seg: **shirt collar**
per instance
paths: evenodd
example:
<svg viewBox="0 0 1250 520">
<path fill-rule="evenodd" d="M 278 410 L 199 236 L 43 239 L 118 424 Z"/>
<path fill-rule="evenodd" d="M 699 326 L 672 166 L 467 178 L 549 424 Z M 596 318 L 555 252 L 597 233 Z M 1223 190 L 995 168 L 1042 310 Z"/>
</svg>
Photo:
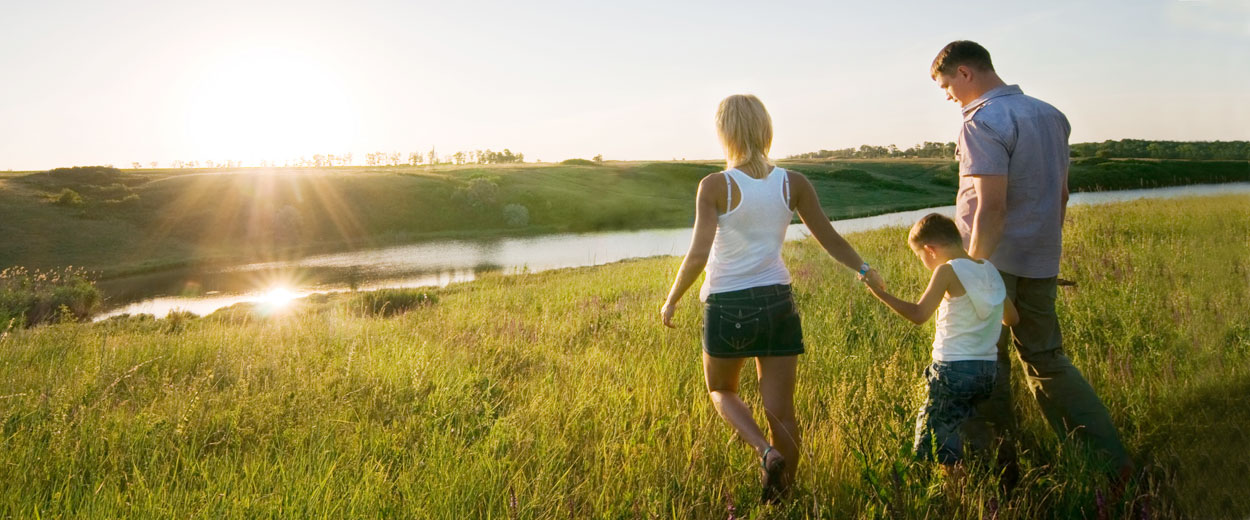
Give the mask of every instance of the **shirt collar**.
<svg viewBox="0 0 1250 520">
<path fill-rule="evenodd" d="M 962 112 L 965 117 L 969 115 L 986 102 L 994 98 L 1008 95 L 1023 94 L 1021 88 L 1017 85 L 1003 85 L 988 91 L 968 105 L 962 108 Z"/>
</svg>

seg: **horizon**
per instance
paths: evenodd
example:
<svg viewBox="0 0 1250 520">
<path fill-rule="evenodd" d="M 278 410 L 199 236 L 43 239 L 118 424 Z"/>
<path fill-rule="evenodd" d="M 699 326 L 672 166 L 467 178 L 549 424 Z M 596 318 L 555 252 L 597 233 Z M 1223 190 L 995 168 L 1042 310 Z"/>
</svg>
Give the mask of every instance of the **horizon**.
<svg viewBox="0 0 1250 520">
<path fill-rule="evenodd" d="M 15 78 L 0 88 L 0 169 L 29 172 L 76 165 L 169 166 L 175 161 L 242 161 L 246 167 L 321 154 L 352 154 L 356 166 L 372 151 L 436 153 L 507 149 L 543 163 L 602 155 L 606 161 L 721 160 L 712 120 L 719 99 L 734 93 L 756 93 L 770 110 L 775 126 L 773 158 L 868 145 L 909 147 L 923 142 L 953 142 L 960 112 L 927 77 L 929 63 L 941 46 L 954 39 L 972 39 L 989 48 L 1001 77 L 1063 110 L 1073 124 L 1072 143 L 1112 140 L 1250 141 L 1250 44 L 1250 6 L 1227 0 L 1167 1 L 1140 4 L 1124 1 L 1089 6 L 1071 0 L 1039 7 L 970 2 L 963 13 L 922 3 L 903 3 L 897 9 L 793 3 L 740 10 L 712 3 L 676 6 L 653 2 L 634 8 L 552 2 L 523 6 L 489 3 L 415 5 L 378 1 L 350 7 L 272 2 L 243 9 L 243 3 L 211 8 L 133 1 L 121 9 L 79 1 L 17 5 L 0 24 L 0 46 L 19 51 L 0 56 L 0 66 Z M 744 29 L 761 37 L 739 38 Z"/>
</svg>

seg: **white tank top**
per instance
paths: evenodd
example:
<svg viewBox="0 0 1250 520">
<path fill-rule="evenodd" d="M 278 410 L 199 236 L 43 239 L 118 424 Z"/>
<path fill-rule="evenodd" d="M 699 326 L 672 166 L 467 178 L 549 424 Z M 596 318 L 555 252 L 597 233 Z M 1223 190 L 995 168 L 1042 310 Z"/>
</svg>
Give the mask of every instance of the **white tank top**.
<svg viewBox="0 0 1250 520">
<path fill-rule="evenodd" d="M 997 360 L 997 343 L 1001 331 L 1006 293 L 1004 284 L 996 267 L 987 260 L 981 263 L 968 259 L 955 259 L 948 262 L 966 291 L 965 295 L 953 298 L 948 295 L 943 299 L 938 308 L 932 353 L 933 359 L 938 361 Z"/>
<path fill-rule="evenodd" d="M 717 229 L 706 269 L 706 276 L 700 292 L 700 299 L 706 301 L 708 295 L 755 287 L 790 283 L 791 279 L 781 257 L 781 245 L 794 214 L 789 205 L 789 188 L 787 171 L 779 167 L 775 167 L 765 178 L 756 179 L 734 168 L 722 172 L 726 178 L 729 195 L 728 211 L 718 217 Z M 738 186 L 741 199 L 736 208 L 732 202 L 734 185 Z"/>
</svg>

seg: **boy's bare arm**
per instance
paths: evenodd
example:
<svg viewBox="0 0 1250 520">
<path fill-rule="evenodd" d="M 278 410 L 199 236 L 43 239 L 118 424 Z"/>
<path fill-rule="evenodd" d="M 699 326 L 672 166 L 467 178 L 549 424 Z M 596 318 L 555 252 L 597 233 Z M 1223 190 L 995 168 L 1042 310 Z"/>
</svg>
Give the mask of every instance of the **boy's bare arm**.
<svg viewBox="0 0 1250 520">
<path fill-rule="evenodd" d="M 912 303 L 904 301 L 888 293 L 883 287 L 870 283 L 866 283 L 871 293 L 898 314 L 916 324 L 923 324 L 933 315 L 955 276 L 953 270 L 949 265 L 943 264 L 935 270 L 928 286 L 918 302 Z"/>
<path fill-rule="evenodd" d="M 1004 301 L 1003 325 L 1010 327 L 1016 325 L 1019 320 L 1019 315 L 1015 306 L 1010 298 L 1005 298 Z"/>
</svg>

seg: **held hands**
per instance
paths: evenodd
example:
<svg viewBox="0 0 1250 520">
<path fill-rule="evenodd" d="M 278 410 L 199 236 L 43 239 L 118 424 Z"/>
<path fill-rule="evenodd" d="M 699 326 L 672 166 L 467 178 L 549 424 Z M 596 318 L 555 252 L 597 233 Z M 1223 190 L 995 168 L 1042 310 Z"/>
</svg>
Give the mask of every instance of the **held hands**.
<svg viewBox="0 0 1250 520">
<path fill-rule="evenodd" d="M 882 277 L 878 271 L 874 269 L 870 269 L 866 275 L 858 275 L 858 279 L 862 282 L 871 290 L 875 292 L 885 290 L 885 283 Z"/>
</svg>

